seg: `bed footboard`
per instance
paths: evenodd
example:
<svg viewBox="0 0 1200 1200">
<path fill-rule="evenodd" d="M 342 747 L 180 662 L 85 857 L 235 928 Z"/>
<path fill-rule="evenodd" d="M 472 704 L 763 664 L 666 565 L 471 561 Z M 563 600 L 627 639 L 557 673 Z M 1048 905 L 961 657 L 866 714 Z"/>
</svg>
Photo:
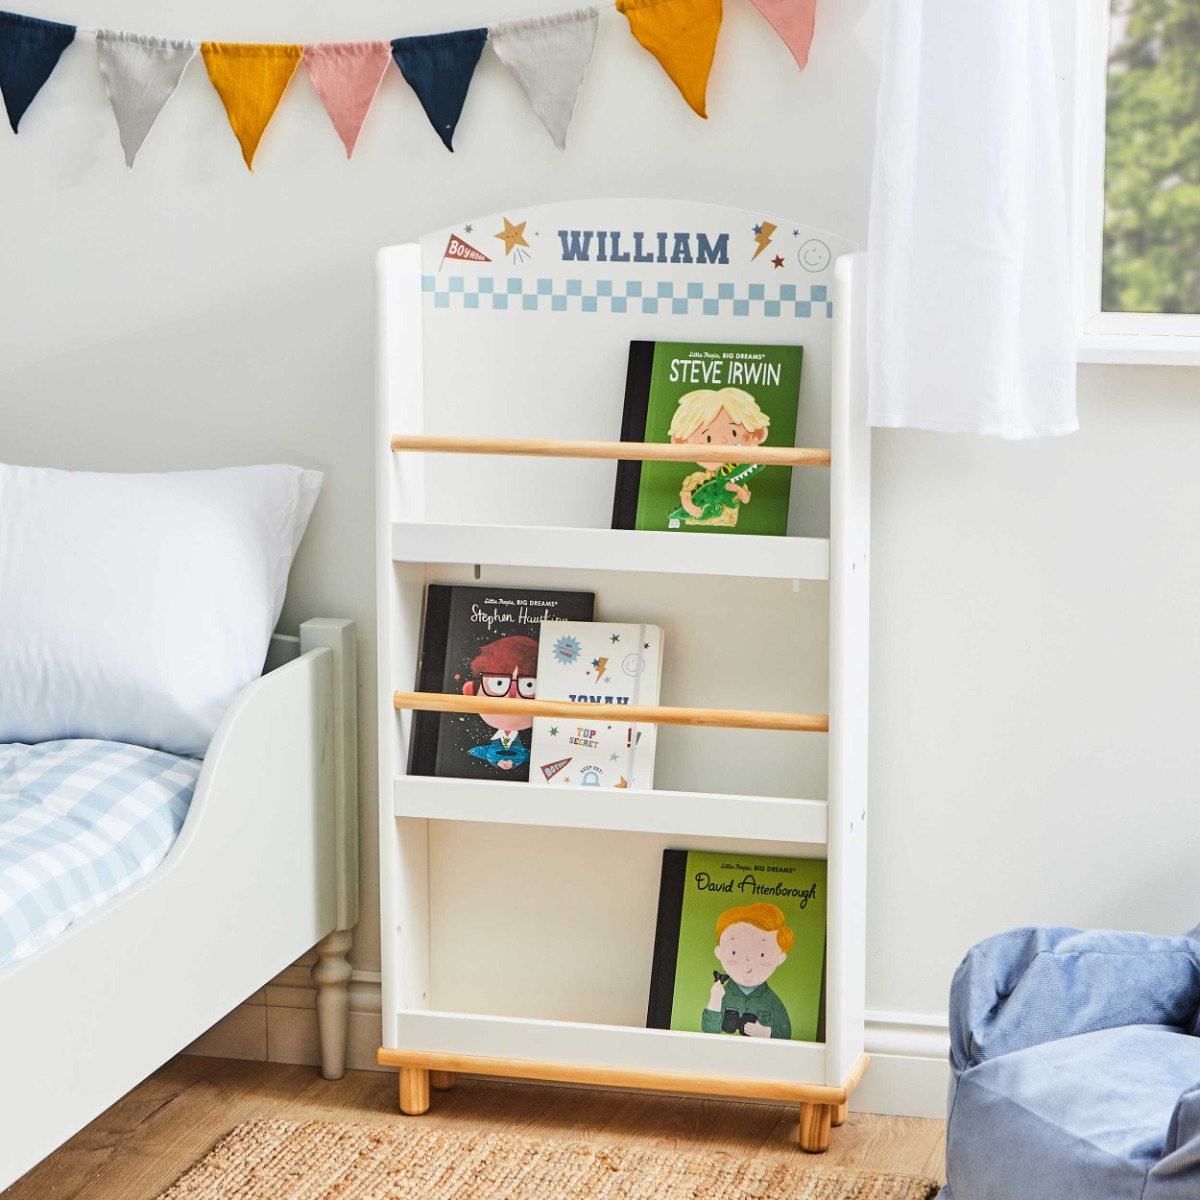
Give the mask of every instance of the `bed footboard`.
<svg viewBox="0 0 1200 1200">
<path fill-rule="evenodd" d="M 351 622 L 309 622 L 302 628 L 300 657 L 260 677 L 236 698 L 211 744 L 183 830 L 161 868 L 77 924 L 43 951 L 0 972 L 0 1025 L 8 1030 L 0 1075 L 0 1190 L 20 1175 L 297 958 L 321 943 L 316 978 L 322 998 L 326 1072 L 336 1076 L 344 1069 L 344 988 L 350 972 L 345 957 L 357 912 L 356 805 L 354 739 L 354 630 Z"/>
</svg>

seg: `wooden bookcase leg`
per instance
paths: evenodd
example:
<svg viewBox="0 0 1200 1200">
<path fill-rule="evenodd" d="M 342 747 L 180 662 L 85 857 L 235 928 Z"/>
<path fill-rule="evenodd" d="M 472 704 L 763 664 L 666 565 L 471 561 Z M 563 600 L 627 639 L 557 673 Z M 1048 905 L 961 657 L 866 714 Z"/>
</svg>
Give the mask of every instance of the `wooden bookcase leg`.
<svg viewBox="0 0 1200 1200">
<path fill-rule="evenodd" d="M 401 1112 L 407 1115 L 421 1115 L 428 1111 L 430 1104 L 430 1072 L 426 1069 L 401 1067 L 399 1071 L 399 1107 Z"/>
<path fill-rule="evenodd" d="M 436 1090 L 449 1090 L 455 1085 L 455 1072 L 448 1071 L 430 1070 L 430 1086 Z"/>
<path fill-rule="evenodd" d="M 835 1127 L 841 1126 L 846 1122 L 848 1115 L 848 1101 L 841 1102 L 841 1104 L 834 1106 L 831 1124 Z"/>
<path fill-rule="evenodd" d="M 809 1153 L 819 1153 L 827 1151 L 829 1146 L 831 1124 L 835 1105 L 803 1103 L 800 1108 L 799 1139 L 801 1149 Z"/>
</svg>

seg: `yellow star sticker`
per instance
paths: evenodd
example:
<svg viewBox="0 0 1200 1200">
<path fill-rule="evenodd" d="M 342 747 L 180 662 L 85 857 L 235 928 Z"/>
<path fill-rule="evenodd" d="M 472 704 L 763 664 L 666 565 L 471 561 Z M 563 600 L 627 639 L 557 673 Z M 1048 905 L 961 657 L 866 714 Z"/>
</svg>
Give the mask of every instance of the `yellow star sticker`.
<svg viewBox="0 0 1200 1200">
<path fill-rule="evenodd" d="M 516 247 L 528 247 L 529 243 L 524 239 L 524 232 L 527 222 L 523 221 L 518 225 L 513 224 L 504 216 L 504 229 L 493 236 L 505 243 L 506 255 L 511 254 Z"/>
</svg>

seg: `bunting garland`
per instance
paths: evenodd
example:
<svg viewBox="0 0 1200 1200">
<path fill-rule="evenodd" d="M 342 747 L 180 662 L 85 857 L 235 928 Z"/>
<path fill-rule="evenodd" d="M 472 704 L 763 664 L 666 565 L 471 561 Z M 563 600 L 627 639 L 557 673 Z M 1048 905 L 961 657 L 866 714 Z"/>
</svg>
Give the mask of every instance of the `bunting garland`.
<svg viewBox="0 0 1200 1200">
<path fill-rule="evenodd" d="M 722 0 L 616 0 L 616 9 L 627 18 L 634 37 L 655 56 L 689 105 L 699 116 L 706 119 L 706 88 L 722 19 Z"/>
<path fill-rule="evenodd" d="M 431 123 L 449 151 L 453 151 L 452 138 L 463 108 L 473 75 L 487 38 L 487 29 L 479 28 L 445 33 L 393 39 L 392 54 L 402 74 L 416 94 Z"/>
<path fill-rule="evenodd" d="M 201 51 L 209 76 L 225 107 L 231 127 L 239 142 L 248 169 L 253 170 L 253 159 L 262 136 L 300 62 L 303 46 L 204 42 Z"/>
<path fill-rule="evenodd" d="M 312 44 L 303 46 L 303 59 L 310 78 L 346 150 L 347 158 L 351 157 L 360 132 L 392 58 L 390 43 L 382 41 L 369 42 Z"/>
<path fill-rule="evenodd" d="M 490 27 L 354 43 L 250 44 L 176 40 L 108 29 L 82 30 L 95 36 L 99 71 L 114 114 L 127 165 L 131 169 L 144 142 L 198 50 L 223 105 L 247 166 L 251 171 L 259 143 L 301 60 L 349 159 L 392 59 L 407 81 L 445 147 L 453 152 L 453 139 L 482 50 L 489 41 L 556 145 L 565 151 L 567 134 L 595 46 L 600 13 L 596 5 L 554 15 L 499 23 Z M 706 118 L 706 89 L 722 20 L 722 0 L 615 0 L 635 39 L 654 55 L 694 112 Z M 0 89 L 13 133 L 77 35 L 76 26 L 0 10 Z M 806 65 L 813 34 L 817 0 L 751 0 L 792 52 L 800 69 Z"/>
<path fill-rule="evenodd" d="M 488 37 L 497 56 L 518 80 L 533 109 L 560 150 L 565 150 L 567 132 L 587 68 L 593 55 L 599 20 L 599 9 L 595 6 L 559 15 L 510 22 L 488 28 Z"/>
<path fill-rule="evenodd" d="M 188 65 L 195 55 L 199 45 L 195 42 L 174 40 L 102 29 L 96 33 L 99 68 L 115 116 L 127 166 L 132 169 L 136 155 L 162 109 L 176 90 Z"/>
<path fill-rule="evenodd" d="M 76 26 L 0 11 L 0 88 L 12 130 L 16 134 L 22 117 L 55 68 L 62 54 L 75 39 Z"/>
<path fill-rule="evenodd" d="M 751 0 L 769 22 L 789 48 L 801 70 L 805 69 L 814 32 L 817 0 Z"/>
</svg>

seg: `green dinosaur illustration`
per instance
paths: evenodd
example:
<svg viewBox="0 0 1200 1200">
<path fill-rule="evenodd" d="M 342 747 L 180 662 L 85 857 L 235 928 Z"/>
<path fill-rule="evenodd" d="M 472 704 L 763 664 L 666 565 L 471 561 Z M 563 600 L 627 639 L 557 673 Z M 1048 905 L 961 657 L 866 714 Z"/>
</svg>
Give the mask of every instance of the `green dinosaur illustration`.
<svg viewBox="0 0 1200 1200">
<path fill-rule="evenodd" d="M 739 464 L 731 469 L 724 467 L 719 470 L 714 478 L 699 486 L 691 495 L 692 504 L 700 510 L 700 516 L 696 517 L 681 506 L 669 513 L 669 520 L 680 522 L 689 520 L 708 521 L 720 516 L 727 507 L 739 507 L 742 501 L 735 491 L 729 491 L 727 485 L 731 483 L 744 487 L 749 479 L 764 469 L 764 464 Z"/>
</svg>

